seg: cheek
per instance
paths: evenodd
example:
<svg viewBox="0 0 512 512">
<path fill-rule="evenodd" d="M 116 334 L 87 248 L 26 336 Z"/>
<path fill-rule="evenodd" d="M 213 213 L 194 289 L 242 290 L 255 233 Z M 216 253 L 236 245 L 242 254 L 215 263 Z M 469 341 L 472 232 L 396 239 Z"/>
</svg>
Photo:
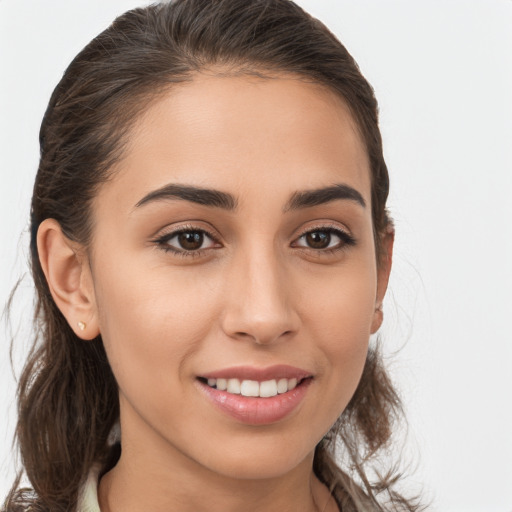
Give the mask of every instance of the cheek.
<svg viewBox="0 0 512 512">
<path fill-rule="evenodd" d="M 322 366 L 320 370 L 331 396 L 336 403 L 335 407 L 339 414 L 347 405 L 357 386 L 365 363 L 373 318 L 375 313 L 376 281 L 376 272 L 373 260 L 362 258 L 352 265 L 344 267 L 337 276 L 326 278 L 317 286 L 307 296 L 302 309 L 303 325 L 307 329 L 309 338 L 314 340 L 321 355 Z"/>
<path fill-rule="evenodd" d="M 128 272 L 129 263 L 119 259 L 116 268 L 97 276 L 96 298 L 98 306 L 101 333 L 111 366 L 121 389 L 125 386 L 132 387 L 136 381 L 140 395 L 158 383 L 158 387 L 175 384 L 186 377 L 187 363 L 195 352 L 199 351 L 213 324 L 213 319 L 218 316 L 216 309 L 217 302 L 212 292 L 213 288 L 198 287 L 192 273 L 172 274 L 168 268 L 148 267 Z"/>
<path fill-rule="evenodd" d="M 355 258 L 336 269 L 303 275 L 299 288 L 304 290 L 301 297 L 302 307 L 302 315 L 306 323 L 324 332 L 321 339 L 332 340 L 332 348 L 337 347 L 335 340 L 344 339 L 349 344 L 353 340 L 368 339 L 375 310 L 377 286 L 377 279 L 376 264 L 372 258 L 364 253 L 359 257 Z"/>
</svg>

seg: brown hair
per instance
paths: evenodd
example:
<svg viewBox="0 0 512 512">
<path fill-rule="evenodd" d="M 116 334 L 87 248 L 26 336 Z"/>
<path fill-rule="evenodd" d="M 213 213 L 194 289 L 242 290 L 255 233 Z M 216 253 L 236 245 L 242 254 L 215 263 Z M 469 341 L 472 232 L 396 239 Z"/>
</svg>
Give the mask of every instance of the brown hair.
<svg viewBox="0 0 512 512">
<path fill-rule="evenodd" d="M 380 239 L 390 224 L 385 208 L 389 185 L 378 122 L 377 103 L 372 90 L 349 53 L 326 27 L 289 0 L 177 0 L 128 11 L 86 46 L 71 63 L 52 96 L 40 130 L 41 157 L 33 194 L 31 213 L 31 249 L 32 271 L 37 293 L 35 317 L 36 340 L 19 382 L 17 435 L 23 466 L 34 490 L 20 489 L 18 477 L 5 504 L 6 511 L 67 511 L 75 509 L 79 487 L 94 462 L 112 465 L 108 436 L 119 415 L 117 388 L 100 337 L 88 343 L 80 342 L 53 301 L 40 265 L 36 243 L 37 228 L 44 219 L 56 218 L 68 238 L 87 246 L 91 238 L 90 205 L 98 189 L 109 177 L 111 166 L 122 158 L 124 141 L 135 118 L 156 98 L 175 83 L 192 80 L 196 72 L 220 66 L 229 73 L 289 73 L 324 85 L 339 94 L 349 106 L 367 149 L 371 169 L 373 222 L 378 256 Z M 389 474 L 370 480 L 367 467 L 390 441 L 394 421 L 401 416 L 401 404 L 382 366 L 378 350 L 370 350 L 357 392 L 333 428 L 316 448 L 313 471 L 329 487 L 343 511 L 414 511 L 419 507 L 393 490 L 396 479 Z M 337 449 L 343 460 L 343 469 L 335 463 Z"/>
</svg>

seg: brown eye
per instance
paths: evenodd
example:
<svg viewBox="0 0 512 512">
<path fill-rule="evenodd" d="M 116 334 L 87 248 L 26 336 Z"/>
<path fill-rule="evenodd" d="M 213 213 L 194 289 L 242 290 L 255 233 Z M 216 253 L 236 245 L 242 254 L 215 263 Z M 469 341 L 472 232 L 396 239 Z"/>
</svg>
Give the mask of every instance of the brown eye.
<svg viewBox="0 0 512 512">
<path fill-rule="evenodd" d="M 203 250 L 218 247 L 218 244 L 211 234 L 199 229 L 182 229 L 166 235 L 157 240 L 158 245 L 162 247 L 165 251 L 170 251 L 184 255 L 190 254 L 195 252 L 198 253 Z"/>
<path fill-rule="evenodd" d="M 328 228 L 315 229 L 305 233 L 296 240 L 292 245 L 296 247 L 301 247 L 318 251 L 322 251 L 342 249 L 346 247 L 355 245 L 356 241 L 350 234 L 340 229 L 328 227 Z"/>
<path fill-rule="evenodd" d="M 177 235 L 177 240 L 179 245 L 181 249 L 193 251 L 199 249 L 202 247 L 204 240 L 204 233 L 197 231 L 187 231 Z"/>
<path fill-rule="evenodd" d="M 313 231 L 305 235 L 305 240 L 308 246 L 315 249 L 324 249 L 330 246 L 331 238 L 331 233 L 324 231 Z"/>
</svg>

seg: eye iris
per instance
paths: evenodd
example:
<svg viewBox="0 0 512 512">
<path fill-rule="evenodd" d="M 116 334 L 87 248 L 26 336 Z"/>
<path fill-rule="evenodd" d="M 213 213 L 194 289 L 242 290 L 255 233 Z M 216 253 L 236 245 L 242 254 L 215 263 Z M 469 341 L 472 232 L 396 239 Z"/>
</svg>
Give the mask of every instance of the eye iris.
<svg viewBox="0 0 512 512">
<path fill-rule="evenodd" d="M 204 235 L 200 232 L 191 231 L 187 232 L 183 232 L 178 235 L 178 241 L 181 247 L 186 250 L 195 250 L 199 249 L 202 245 L 204 240 Z"/>
<path fill-rule="evenodd" d="M 311 232 L 306 235 L 306 240 L 309 247 L 317 249 L 323 249 L 328 247 L 331 241 L 331 237 L 330 233 L 323 231 L 314 231 L 316 232 Z"/>
</svg>

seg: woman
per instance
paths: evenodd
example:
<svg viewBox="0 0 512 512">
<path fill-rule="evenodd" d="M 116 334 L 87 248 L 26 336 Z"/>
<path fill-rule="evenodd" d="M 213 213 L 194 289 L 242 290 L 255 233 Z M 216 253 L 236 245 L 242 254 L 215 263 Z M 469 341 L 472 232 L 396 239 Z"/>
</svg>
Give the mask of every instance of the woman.
<svg viewBox="0 0 512 512">
<path fill-rule="evenodd" d="M 33 274 L 38 294 L 37 322 L 41 337 L 20 379 L 18 438 L 23 464 L 34 491 L 27 492 L 14 485 L 5 509 L 65 511 L 196 510 L 334 511 L 417 510 L 417 506 L 394 491 L 395 477 L 372 463 L 388 443 L 401 406 L 374 347 L 369 349 L 369 337 L 378 331 L 391 264 L 393 228 L 385 210 L 388 183 L 373 92 L 350 55 L 324 26 L 287 0 L 177 0 L 126 13 L 88 45 L 71 64 L 53 94 L 41 128 L 41 158 L 33 196 L 31 218 Z"/>
</svg>

